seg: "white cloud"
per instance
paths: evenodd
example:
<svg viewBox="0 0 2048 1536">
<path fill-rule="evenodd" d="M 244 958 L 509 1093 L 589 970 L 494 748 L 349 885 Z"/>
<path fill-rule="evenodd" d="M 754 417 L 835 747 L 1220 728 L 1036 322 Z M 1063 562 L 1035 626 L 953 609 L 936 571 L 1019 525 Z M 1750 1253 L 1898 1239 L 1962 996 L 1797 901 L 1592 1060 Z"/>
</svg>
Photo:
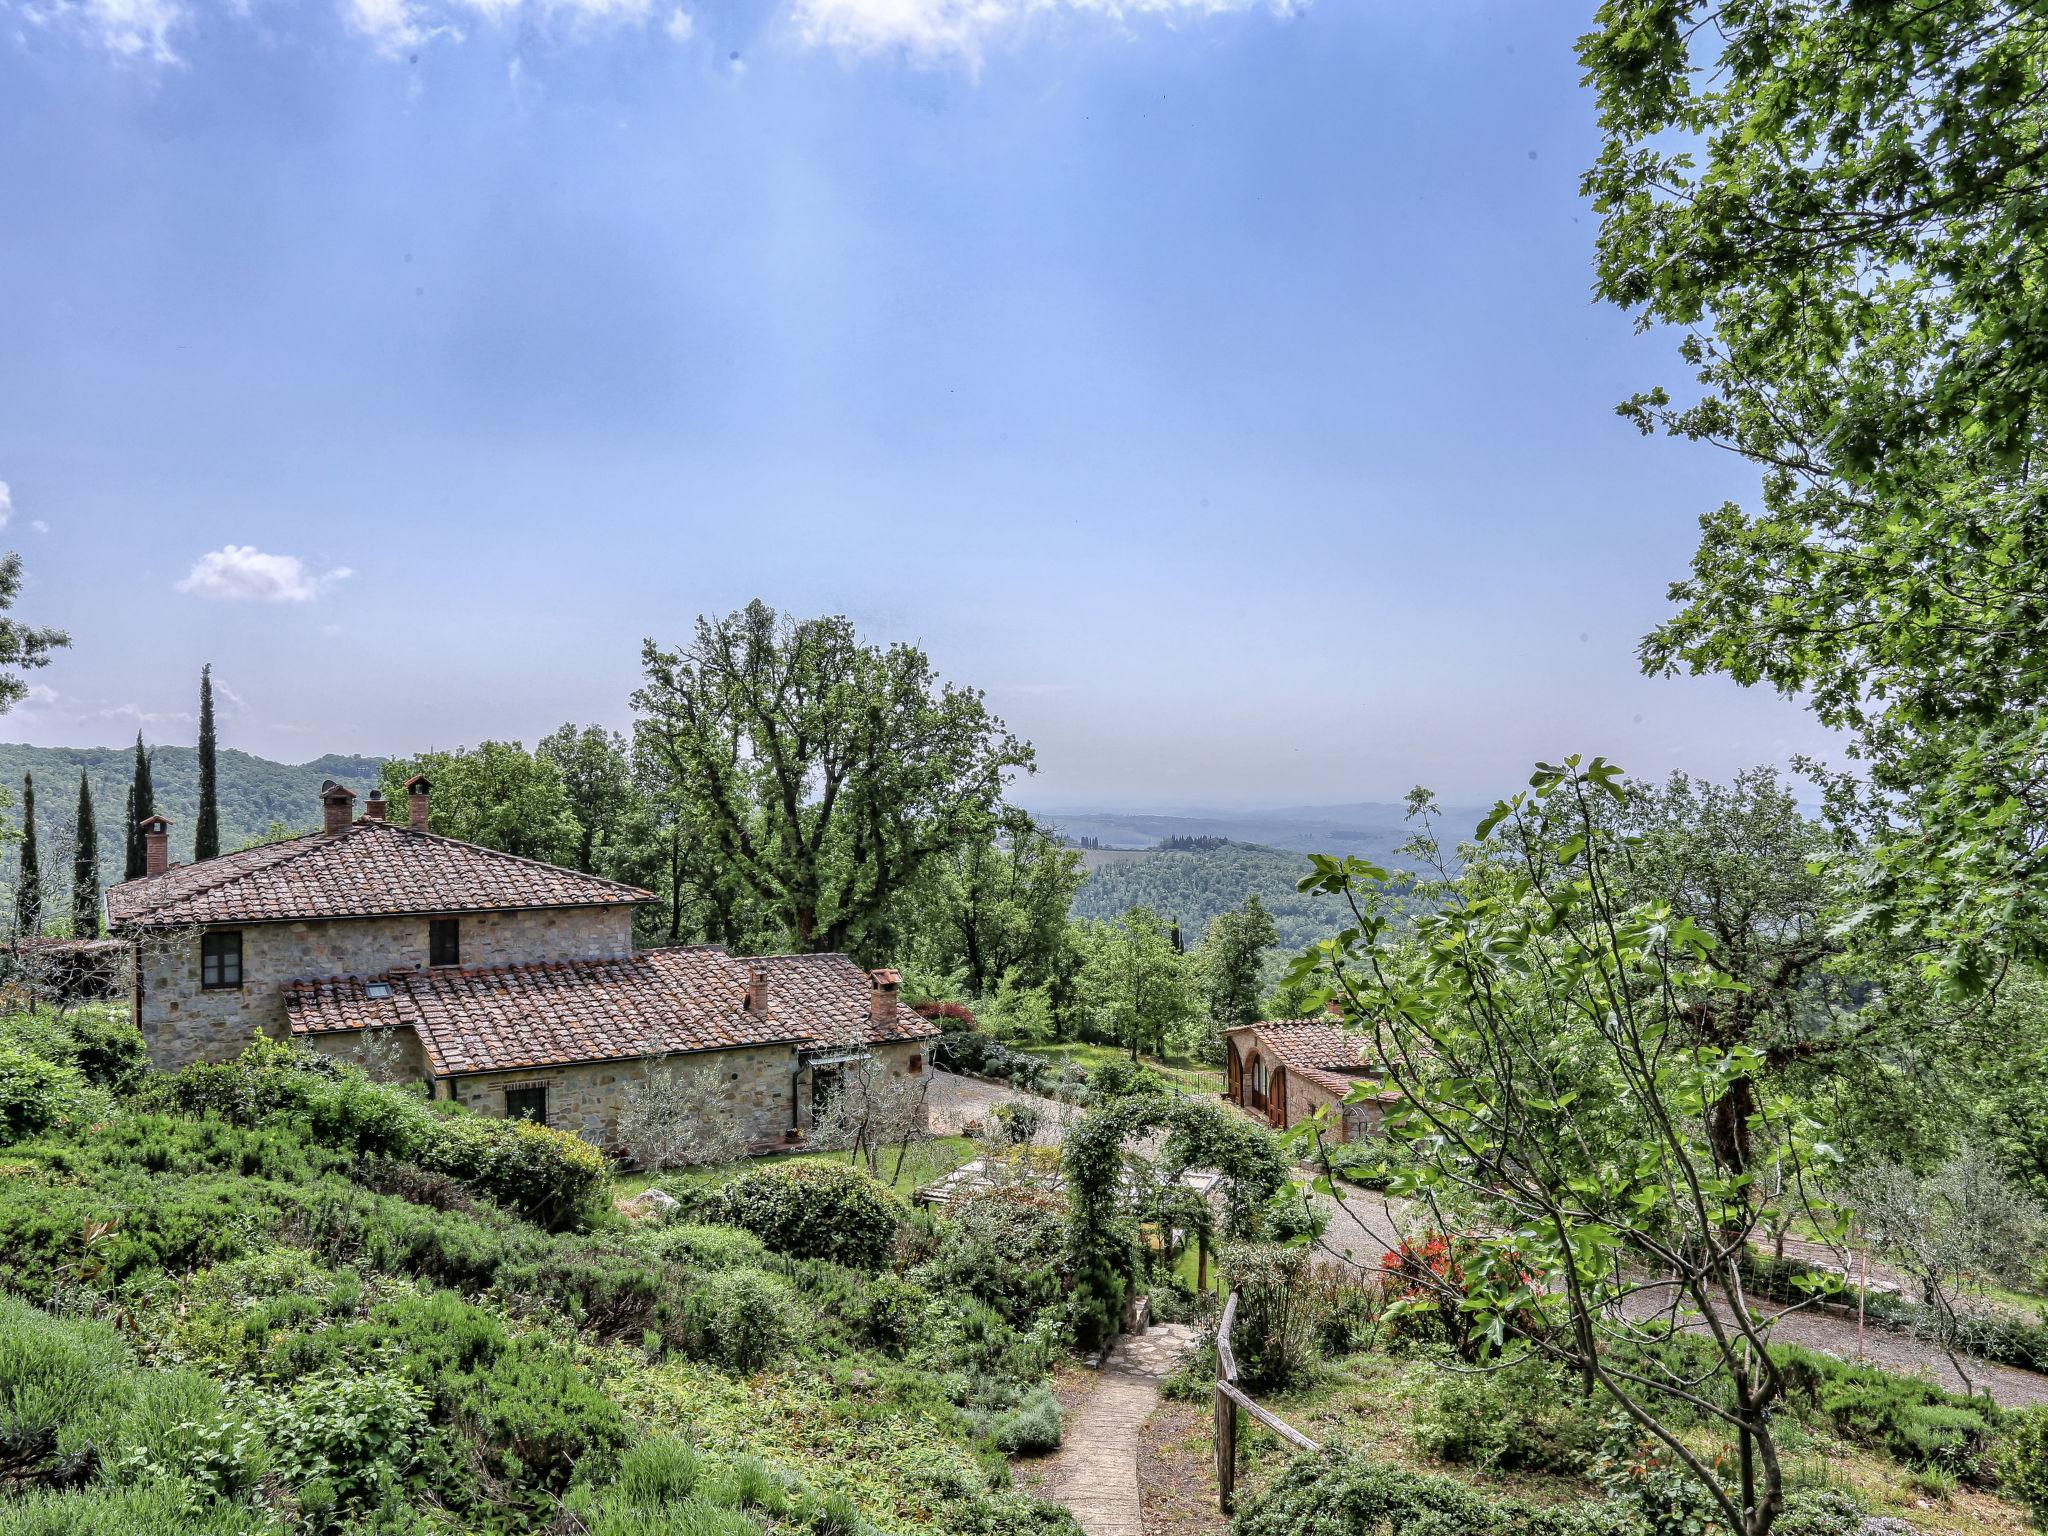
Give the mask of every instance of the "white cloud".
<svg viewBox="0 0 2048 1536">
<path fill-rule="evenodd" d="M 84 0 L 82 11 L 104 47 L 123 58 L 146 58 L 161 65 L 179 62 L 170 44 L 170 35 L 185 19 L 184 8 L 171 0 Z"/>
<path fill-rule="evenodd" d="M 621 23 L 643 21 L 651 14 L 653 0 L 546 0 L 547 9 L 552 13 L 565 13 L 574 19 L 598 23 Z"/>
<path fill-rule="evenodd" d="M 1017 39 L 1033 25 L 1068 16 L 1085 16 L 1120 25 L 1147 19 L 1168 23 L 1262 10 L 1283 18 L 1299 14 L 1308 0 L 793 0 L 791 15 L 802 41 L 856 55 L 899 51 L 925 63 L 958 62 L 977 68 L 989 46 Z"/>
<path fill-rule="evenodd" d="M 338 567 L 320 574 L 311 571 L 298 556 L 266 553 L 253 546 L 229 545 L 201 556 L 178 586 L 178 590 L 211 599 L 271 602 L 308 602 L 318 597 L 325 589 L 353 574 L 349 567 Z"/>
<path fill-rule="evenodd" d="M 11 517 L 13 509 L 11 490 L 6 481 L 0 481 L 0 528 L 4 528 L 7 524 Z"/>
<path fill-rule="evenodd" d="M 30 528 L 39 534 L 46 534 L 49 530 L 49 525 L 45 520 L 39 519 L 31 520 Z"/>
<path fill-rule="evenodd" d="M 447 36 L 459 41 L 462 34 L 453 26 L 429 24 L 418 7 L 409 0 L 343 0 L 342 11 L 344 19 L 351 28 L 367 39 L 387 58 L 401 58 L 436 36 Z"/>
<path fill-rule="evenodd" d="M 690 13 L 681 8 L 677 8 L 672 13 L 666 25 L 666 31 L 670 39 L 678 43 L 687 42 L 695 33 L 695 22 Z"/>
<path fill-rule="evenodd" d="M 46 706 L 55 703 L 60 697 L 58 691 L 46 684 L 35 683 L 28 686 L 24 701 L 26 706 Z"/>
<path fill-rule="evenodd" d="M 179 0 L 23 0 L 14 9 L 32 27 L 78 34 L 119 58 L 171 65 L 181 62 L 171 44 L 171 34 L 189 20 L 189 11 Z"/>
</svg>

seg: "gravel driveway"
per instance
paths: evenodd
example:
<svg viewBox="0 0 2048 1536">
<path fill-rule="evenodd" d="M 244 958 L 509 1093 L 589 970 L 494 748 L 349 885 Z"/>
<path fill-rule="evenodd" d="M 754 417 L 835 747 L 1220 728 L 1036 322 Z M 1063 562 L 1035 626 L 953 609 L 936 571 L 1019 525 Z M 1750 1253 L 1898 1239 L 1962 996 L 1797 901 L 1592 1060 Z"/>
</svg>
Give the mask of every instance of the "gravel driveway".
<svg viewBox="0 0 2048 1536">
<path fill-rule="evenodd" d="M 932 1132 L 941 1135 L 960 1135 L 968 1122 L 992 1123 L 994 1107 L 999 1103 L 1020 1101 L 1029 1103 L 1040 1110 L 1039 1142 L 1057 1146 L 1063 1139 L 1066 1126 L 1082 1112 L 1074 1107 L 1044 1096 L 1027 1093 L 1006 1085 L 993 1083 L 933 1069 L 925 1098 Z"/>
</svg>

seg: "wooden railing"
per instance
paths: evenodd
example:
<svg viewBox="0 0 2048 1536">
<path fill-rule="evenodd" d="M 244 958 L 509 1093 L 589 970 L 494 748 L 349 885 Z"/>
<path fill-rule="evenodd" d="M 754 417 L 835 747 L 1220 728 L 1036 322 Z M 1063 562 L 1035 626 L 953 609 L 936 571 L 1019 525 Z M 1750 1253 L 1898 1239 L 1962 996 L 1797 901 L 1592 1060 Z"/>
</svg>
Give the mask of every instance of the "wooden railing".
<svg viewBox="0 0 2048 1536">
<path fill-rule="evenodd" d="M 1217 1328 L 1217 1374 L 1214 1390 L 1214 1438 L 1219 1507 L 1225 1514 L 1232 1511 L 1234 1502 L 1238 1422 L 1237 1417 L 1240 1410 L 1300 1450 L 1314 1452 L 1321 1450 L 1320 1445 L 1257 1403 L 1237 1385 L 1238 1372 L 1231 1343 L 1239 1297 L 1234 1287 L 1229 1293 Z"/>
</svg>

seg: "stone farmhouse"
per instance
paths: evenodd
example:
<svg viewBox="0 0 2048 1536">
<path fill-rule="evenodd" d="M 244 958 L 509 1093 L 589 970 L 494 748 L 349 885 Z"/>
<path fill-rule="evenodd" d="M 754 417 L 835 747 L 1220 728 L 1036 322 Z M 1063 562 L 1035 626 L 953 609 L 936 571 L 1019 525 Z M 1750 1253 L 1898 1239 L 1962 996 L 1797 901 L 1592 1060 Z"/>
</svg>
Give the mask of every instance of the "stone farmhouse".
<svg viewBox="0 0 2048 1536">
<path fill-rule="evenodd" d="M 1376 1080 L 1378 1074 L 1366 1061 L 1362 1041 L 1321 1019 L 1292 1019 L 1237 1026 L 1225 1031 L 1226 1071 L 1225 1097 L 1277 1129 L 1290 1129 L 1327 1105 L 1330 1138 L 1346 1144 L 1380 1132 L 1384 1107 L 1399 1100 L 1399 1093 L 1385 1092 L 1359 1103 L 1342 1102 L 1357 1084 Z"/>
<path fill-rule="evenodd" d="M 407 784 L 408 824 L 387 820 L 383 795 L 373 790 L 359 818 L 349 789 L 330 781 L 322 790 L 323 830 L 190 865 L 168 866 L 168 819 L 143 821 L 148 873 L 106 891 L 108 927 L 133 947 L 133 1013 L 156 1067 L 233 1058 L 257 1032 L 423 1081 L 434 1098 L 457 1100 L 485 1114 L 532 1117 L 612 1148 L 624 1092 L 655 1061 L 718 1073 L 743 1137 L 758 1148 L 800 1140 L 849 1068 L 874 1062 L 894 1077 L 920 1073 L 936 1027 L 898 1004 L 898 973 L 862 970 L 843 954 L 734 957 L 715 945 L 634 949 L 632 917 L 651 892 L 427 832 L 431 785 L 419 776 Z"/>
</svg>

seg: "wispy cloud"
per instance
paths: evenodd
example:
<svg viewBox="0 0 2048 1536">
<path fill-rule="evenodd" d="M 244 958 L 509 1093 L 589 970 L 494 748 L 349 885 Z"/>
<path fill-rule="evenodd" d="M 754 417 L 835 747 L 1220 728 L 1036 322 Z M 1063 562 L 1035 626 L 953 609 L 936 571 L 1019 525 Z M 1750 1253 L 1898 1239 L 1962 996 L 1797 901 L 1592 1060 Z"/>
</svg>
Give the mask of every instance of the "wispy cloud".
<svg viewBox="0 0 2048 1536">
<path fill-rule="evenodd" d="M 11 489 L 6 481 L 0 481 L 0 528 L 4 528 L 12 517 L 13 507 Z"/>
<path fill-rule="evenodd" d="M 297 555 L 266 553 L 253 546 L 229 545 L 201 556 L 184 579 L 177 584 L 179 591 L 214 600 L 273 602 L 310 602 L 336 583 L 354 574 L 344 566 L 316 574 Z"/>
<path fill-rule="evenodd" d="M 399 58 L 418 48 L 434 37 L 448 37 L 459 40 L 462 32 L 450 25 L 429 23 L 420 8 L 407 0 L 342 0 L 342 16 L 348 26 L 386 57 Z"/>
<path fill-rule="evenodd" d="M 1127 26 L 1146 21 L 1168 25 L 1260 10 L 1284 18 L 1301 13 L 1309 0 L 792 0 L 792 17 L 803 42 L 852 54 L 900 53 L 929 64 L 959 63 L 977 69 L 990 48 L 1020 40 L 1032 30 L 1064 18 L 1081 17 Z"/>
<path fill-rule="evenodd" d="M 25 0 L 14 8 L 23 21 L 37 30 L 77 35 L 121 59 L 169 65 L 181 62 L 172 44 L 173 35 L 190 20 L 188 9 L 177 0 Z"/>
</svg>

